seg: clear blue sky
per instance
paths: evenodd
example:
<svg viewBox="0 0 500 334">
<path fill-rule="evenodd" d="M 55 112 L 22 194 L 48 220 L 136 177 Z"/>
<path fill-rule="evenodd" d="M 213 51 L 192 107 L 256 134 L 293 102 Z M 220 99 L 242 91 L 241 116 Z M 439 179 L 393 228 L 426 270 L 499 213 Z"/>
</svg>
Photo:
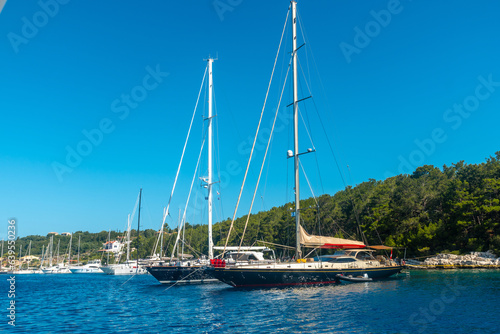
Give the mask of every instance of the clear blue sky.
<svg viewBox="0 0 500 334">
<path fill-rule="evenodd" d="M 123 230 L 140 188 L 144 188 L 142 228 L 160 228 L 163 207 L 167 204 L 180 155 L 208 55 L 219 56 L 213 67 L 217 108 L 221 173 L 232 174 L 220 188 L 223 213 L 217 200 L 216 222 L 232 215 L 248 155 L 244 151 L 257 125 L 289 1 L 236 0 L 164 1 L 8 1 L 0 14 L 0 217 L 5 227 L 9 218 L 16 217 L 18 235 L 45 234 L 49 232 Z M 461 160 L 477 164 L 500 149 L 498 129 L 500 122 L 500 26 L 498 2 L 444 1 L 301 1 L 298 6 L 308 44 L 298 53 L 304 70 L 310 69 L 314 99 L 348 183 L 355 185 L 372 178 L 380 180 L 392 175 L 412 172 L 417 165 L 430 164 L 441 167 Z M 292 130 L 281 121 L 259 196 L 254 211 L 264 210 L 293 200 L 290 165 L 285 158 Z M 310 124 L 323 184 L 318 182 L 315 156 L 302 157 L 316 194 L 336 192 L 344 187 L 311 101 L 301 111 Z M 172 205 L 169 226 L 176 227 L 178 207 L 183 207 L 198 152 L 203 110 L 197 116 L 186 160 Z M 246 213 L 259 164 L 255 164 L 238 216 Z M 102 134 L 90 148 L 82 146 L 88 131 L 101 127 Z M 68 151 L 79 147 L 89 153 L 68 166 Z M 268 129 L 279 86 L 273 87 L 265 123 Z M 303 198 L 310 196 L 306 182 L 302 182 Z M 310 146 L 302 129 L 302 150 Z M 192 214 L 190 221 L 200 223 L 206 218 Z M 125 102 L 121 96 L 136 95 L 137 101 Z M 58 174 L 53 166 L 68 167 Z M 2 228 L 0 238 L 6 239 L 6 228 Z M 290 39 L 287 35 L 286 51 L 290 51 Z M 291 98 L 286 89 L 285 106 Z"/>
</svg>

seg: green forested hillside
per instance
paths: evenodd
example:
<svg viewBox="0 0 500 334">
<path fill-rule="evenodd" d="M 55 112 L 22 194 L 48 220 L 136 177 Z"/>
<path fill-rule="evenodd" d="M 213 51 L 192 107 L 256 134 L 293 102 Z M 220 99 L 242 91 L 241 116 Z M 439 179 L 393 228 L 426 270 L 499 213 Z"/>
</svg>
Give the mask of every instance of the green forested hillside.
<svg viewBox="0 0 500 334">
<path fill-rule="evenodd" d="M 301 201 L 303 225 L 309 233 L 354 238 L 361 240 L 364 233 L 369 245 L 382 244 L 407 249 L 408 257 L 424 256 L 444 251 L 466 252 L 491 250 L 500 255 L 500 151 L 480 164 L 467 164 L 461 161 L 441 169 L 430 165 L 420 166 L 412 175 L 399 175 L 380 181 L 371 179 L 354 187 L 348 187 L 332 196 L 325 194 L 315 200 L 311 198 Z M 243 245 L 250 245 L 259 240 L 285 245 L 295 246 L 294 218 L 291 214 L 292 202 L 284 205 L 251 216 Z M 207 225 L 187 226 L 185 238 L 196 251 L 207 254 Z M 82 252 L 94 252 L 107 240 L 107 231 L 98 233 L 78 232 L 74 234 L 74 243 L 82 236 Z M 142 243 L 140 257 L 151 254 L 157 234 L 152 230 L 143 231 L 139 240 L 135 239 L 132 246 Z M 229 219 L 214 225 L 214 244 L 223 246 L 230 224 Z M 241 217 L 235 221 L 235 230 L 228 244 L 239 244 L 246 217 Z M 32 240 L 34 253 L 41 253 L 41 243 L 47 244 L 47 237 L 30 236 L 22 239 L 23 244 Z M 173 242 L 167 242 L 176 234 L 172 233 L 166 235 L 164 243 L 171 250 Z M 59 237 L 67 243 L 69 237 Z M 112 232 L 112 239 L 117 236 L 118 232 Z"/>
<path fill-rule="evenodd" d="M 345 237 L 351 235 L 362 241 L 358 226 L 358 221 L 369 245 L 382 244 L 406 249 L 409 256 L 422 256 L 444 251 L 453 251 L 464 252 L 493 250 L 496 254 L 500 254 L 500 151 L 494 157 L 490 157 L 482 164 L 467 164 L 463 161 L 441 168 L 428 165 L 420 167 L 411 175 L 400 175 L 381 181 L 371 180 L 339 192 L 332 196 L 324 195 L 318 198 L 318 208 L 312 199 L 301 201 L 302 215 L 306 229 L 311 233 L 318 233 Z M 294 245 L 293 220 L 288 209 L 294 205 L 289 203 L 284 206 L 260 213 L 252 217 L 250 231 L 245 237 L 247 245 L 252 240 L 259 239 L 282 244 Z M 237 232 L 242 232 L 243 219 L 237 219 Z M 230 221 L 221 222 L 222 231 L 227 231 Z"/>
</svg>

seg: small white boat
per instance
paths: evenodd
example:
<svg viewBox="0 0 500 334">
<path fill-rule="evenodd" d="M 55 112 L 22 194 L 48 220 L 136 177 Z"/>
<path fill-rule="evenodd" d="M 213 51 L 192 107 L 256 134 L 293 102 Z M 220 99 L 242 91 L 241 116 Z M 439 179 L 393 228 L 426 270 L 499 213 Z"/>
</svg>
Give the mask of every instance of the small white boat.
<svg viewBox="0 0 500 334">
<path fill-rule="evenodd" d="M 108 275 L 139 275 L 148 274 L 148 270 L 147 272 L 145 265 L 156 259 L 154 258 L 150 258 L 146 260 L 130 260 L 130 242 L 131 222 L 135 213 L 137 207 L 139 208 L 138 219 L 138 228 L 137 230 L 139 234 L 141 203 L 142 189 L 141 187 L 132 215 L 128 214 L 127 242 L 126 240 L 127 250 L 127 257 L 125 263 L 111 264 L 99 267 L 101 270 Z"/>
<path fill-rule="evenodd" d="M 336 275 L 339 280 L 347 281 L 352 282 L 369 282 L 374 280 L 371 278 L 365 273 L 363 276 L 358 276 L 346 275 L 340 274 Z"/>
<path fill-rule="evenodd" d="M 101 266 L 100 269 L 105 273 L 109 275 L 136 275 L 149 274 L 145 267 L 140 265 L 138 267 L 136 261 L 128 261 L 124 263 L 105 266 Z"/>
<path fill-rule="evenodd" d="M 87 263 L 87 264 L 79 266 L 73 266 L 68 269 L 74 274 L 82 274 L 95 273 L 104 273 L 101 269 L 101 260 L 97 259 L 99 260 L 92 260 Z"/>
<path fill-rule="evenodd" d="M 62 263 L 60 264 L 55 266 L 51 266 L 47 268 L 42 268 L 42 272 L 45 274 L 70 274 L 71 272 L 68 267 L 67 267 Z"/>
<path fill-rule="evenodd" d="M 19 275 L 34 274 L 43 273 L 42 271 L 34 269 L 19 269 L 21 270 L 16 270 L 7 272 L 8 274 L 15 275 Z"/>
</svg>

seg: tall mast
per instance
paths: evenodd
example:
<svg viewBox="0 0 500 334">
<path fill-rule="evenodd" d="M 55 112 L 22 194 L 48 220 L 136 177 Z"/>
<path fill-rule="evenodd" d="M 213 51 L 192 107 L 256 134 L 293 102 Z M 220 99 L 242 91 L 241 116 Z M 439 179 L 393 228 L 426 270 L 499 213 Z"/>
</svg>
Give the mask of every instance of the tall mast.
<svg viewBox="0 0 500 334">
<path fill-rule="evenodd" d="M 296 55 L 297 47 L 296 22 L 296 1 L 291 1 L 292 7 L 292 46 L 293 54 L 292 52 L 293 68 L 293 111 L 294 133 L 294 161 L 295 183 L 295 208 L 296 230 L 296 259 L 301 258 L 300 235 L 300 199 L 299 176 L 299 153 L 298 130 L 298 108 L 297 65 L 297 53 Z"/>
<path fill-rule="evenodd" d="M 182 225 L 181 211 L 181 208 L 179 207 L 178 225 L 178 231 L 177 238 L 179 241 L 182 233 L 181 227 Z M 179 256 L 179 249 L 177 241 L 176 240 L 176 244 L 174 246 L 174 252 L 176 249 L 177 253 L 177 257 L 178 259 L 182 258 Z"/>
<path fill-rule="evenodd" d="M 59 238 L 58 243 L 57 250 L 56 265 L 59 265 L 59 254 L 60 244 L 60 240 Z"/>
<path fill-rule="evenodd" d="M 19 268 L 17 269 L 21 270 L 22 266 L 22 260 L 21 262 L 22 252 L 22 245 L 20 245 L 19 248 L 19 257 L 18 255 L 19 261 L 18 260 L 19 264 Z"/>
<path fill-rule="evenodd" d="M 160 233 L 161 233 L 160 238 L 160 250 L 159 254 L 160 260 L 161 260 L 163 252 L 163 248 L 164 230 L 164 223 L 162 222 Z M 166 213 L 166 209 L 164 206 L 164 210 L 163 217 L 165 217 Z"/>
<path fill-rule="evenodd" d="M 140 227 L 140 216 L 141 208 L 142 192 L 142 188 L 140 188 L 139 201 L 138 221 L 138 225 L 137 234 L 138 232 L 137 238 L 138 242 L 137 243 L 137 268 L 136 268 L 138 271 L 139 261 L 139 247 L 140 241 L 139 237 Z"/>
<path fill-rule="evenodd" d="M 45 251 L 44 245 L 42 245 L 41 261 L 40 262 L 40 270 L 43 266 L 43 264 L 45 260 L 45 255 L 44 251 Z M 3 244 L 2 245 L 3 247 Z"/>
<path fill-rule="evenodd" d="M 110 230 L 108 230 L 108 242 L 106 247 L 107 257 L 107 265 L 109 265 L 109 255 L 110 251 L 107 247 L 111 246 L 110 237 Z M 115 259 L 116 261 L 116 256 Z M 112 248 L 111 249 L 112 251 Z"/>
<path fill-rule="evenodd" d="M 31 268 L 30 267 L 31 257 L 31 243 L 32 243 L 31 239 L 29 244 L 28 251 L 28 267 L 27 269 Z"/>
<path fill-rule="evenodd" d="M 68 268 L 71 264 L 71 253 L 72 239 L 72 235 L 71 233 L 70 242 L 69 240 L 68 256 Z"/>
<path fill-rule="evenodd" d="M 185 233 L 186 225 L 186 221 L 184 220 L 182 231 L 182 245 L 180 259 L 183 260 L 184 260 L 184 254 L 185 238 Z"/>
<path fill-rule="evenodd" d="M 53 235 L 52 235 L 49 242 L 48 248 L 50 248 L 49 256 L 48 258 L 50 261 L 48 265 L 48 267 L 52 266 L 53 262 Z M 52 247 L 51 245 L 52 243 Z"/>
<path fill-rule="evenodd" d="M 213 164 L 212 158 L 213 140 L 212 117 L 213 117 L 212 110 L 212 92 L 213 88 L 212 69 L 212 64 L 214 59 L 208 58 L 209 85 L 208 114 L 208 178 L 207 182 L 208 196 L 208 253 L 209 259 L 213 259 L 213 251 L 212 228 L 212 194 L 213 174 L 212 170 Z"/>
<path fill-rule="evenodd" d="M 131 220 L 130 214 L 128 214 L 128 219 L 127 238 L 127 254 L 126 263 L 128 263 L 130 259 L 130 239 L 131 227 L 131 223 L 130 218 Z"/>
<path fill-rule="evenodd" d="M 3 257 L 4 245 L 4 241 L 2 238 L 2 245 L 0 259 L 1 257 L 0 264 L 0 271 L 2 268 Z"/>
<path fill-rule="evenodd" d="M 78 248 L 78 260 L 77 265 L 80 265 L 80 247 L 81 235 L 79 235 Z"/>
</svg>

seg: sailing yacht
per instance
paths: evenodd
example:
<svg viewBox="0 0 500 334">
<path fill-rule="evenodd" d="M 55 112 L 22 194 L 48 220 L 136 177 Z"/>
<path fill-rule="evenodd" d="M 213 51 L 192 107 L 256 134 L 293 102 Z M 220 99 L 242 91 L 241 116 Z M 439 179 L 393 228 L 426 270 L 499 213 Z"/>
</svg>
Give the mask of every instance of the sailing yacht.
<svg viewBox="0 0 500 334">
<path fill-rule="evenodd" d="M 60 240 L 58 240 L 57 253 L 56 261 L 56 265 L 52 265 L 52 261 L 53 259 L 52 255 L 53 251 L 53 237 L 52 235 L 51 242 L 50 246 L 51 244 L 50 262 L 49 267 L 41 269 L 44 274 L 70 274 L 71 272 L 68 267 L 64 262 L 64 258 L 62 262 L 58 263 L 59 261 L 59 252 Z M 70 263 L 71 255 L 71 250 L 72 236 L 71 236 L 68 248 L 68 263 Z"/>
<path fill-rule="evenodd" d="M 174 254 L 180 245 L 181 228 L 180 224 L 178 231 L 176 240 L 172 254 L 168 262 L 163 262 L 156 265 L 151 265 L 146 267 L 149 273 L 155 277 L 161 284 L 189 284 L 212 283 L 219 282 L 203 269 L 210 264 L 209 260 L 213 258 L 212 221 L 213 177 L 212 164 L 213 156 L 213 136 L 212 123 L 213 119 L 212 102 L 213 87 L 212 70 L 212 64 L 215 59 L 209 57 L 207 60 L 208 82 L 208 116 L 206 119 L 208 123 L 208 176 L 202 179 L 204 186 L 208 191 L 207 201 L 208 203 L 208 257 L 201 257 L 197 259 L 186 258 L 183 252 L 175 258 Z M 160 235 L 163 236 L 163 229 L 166 217 L 167 217 L 170 203 L 184 155 L 184 150 L 181 159 L 167 209 L 165 211 Z M 186 210 L 184 211 L 182 223 L 185 225 Z M 184 147 L 185 150 L 191 128 L 191 126 Z"/>
<path fill-rule="evenodd" d="M 68 269 L 74 274 L 78 274 L 99 273 L 105 273 L 100 269 L 101 265 L 101 261 L 100 259 L 94 260 L 90 260 L 87 264 L 83 265 L 80 264 L 80 246 L 81 236 L 79 236 L 78 247 L 78 253 L 77 264 L 76 266 L 72 266 Z"/>
<path fill-rule="evenodd" d="M 113 264 L 109 264 L 105 266 L 100 266 L 100 269 L 105 273 L 109 275 L 137 275 L 148 274 L 144 266 L 140 264 L 138 258 L 136 261 L 130 260 L 130 244 L 131 222 L 135 213 L 137 206 L 137 202 L 139 207 L 138 218 L 138 232 L 139 234 L 140 218 L 141 205 L 142 193 L 142 189 L 141 187 L 136 205 L 133 210 L 132 217 L 129 215 L 128 219 L 127 238 L 127 257 L 124 263 Z"/>
<path fill-rule="evenodd" d="M 294 135 L 294 151 L 288 151 L 288 157 L 294 159 L 295 197 L 295 211 L 296 233 L 295 262 L 281 262 L 227 265 L 225 260 L 212 261 L 212 267 L 208 271 L 219 280 L 234 287 L 269 287 L 307 285 L 320 285 L 335 284 L 343 280 L 361 280 L 366 281 L 388 277 L 399 272 L 403 268 L 392 261 L 383 264 L 375 259 L 372 255 L 373 250 L 366 249 L 366 245 L 362 242 L 345 239 L 311 235 L 307 233 L 301 225 L 300 218 L 299 155 L 304 153 L 299 153 L 298 122 L 297 56 L 297 36 L 296 32 L 297 14 L 296 1 L 291 1 L 292 23 L 292 48 L 291 59 L 293 70 L 293 113 Z M 303 259 L 301 246 L 316 248 L 324 248 L 345 249 L 343 254 L 316 261 L 311 258 Z"/>
<path fill-rule="evenodd" d="M 34 274 L 43 273 L 42 271 L 34 268 L 30 268 L 30 264 L 32 260 L 31 253 L 31 239 L 30 241 L 27 252 L 25 253 L 28 253 L 27 260 L 27 268 L 23 269 L 22 267 L 22 263 L 19 264 L 19 268 L 8 273 L 15 275 L 19 275 Z M 21 260 L 21 251 L 22 247 L 20 247 L 19 257 Z"/>
</svg>

